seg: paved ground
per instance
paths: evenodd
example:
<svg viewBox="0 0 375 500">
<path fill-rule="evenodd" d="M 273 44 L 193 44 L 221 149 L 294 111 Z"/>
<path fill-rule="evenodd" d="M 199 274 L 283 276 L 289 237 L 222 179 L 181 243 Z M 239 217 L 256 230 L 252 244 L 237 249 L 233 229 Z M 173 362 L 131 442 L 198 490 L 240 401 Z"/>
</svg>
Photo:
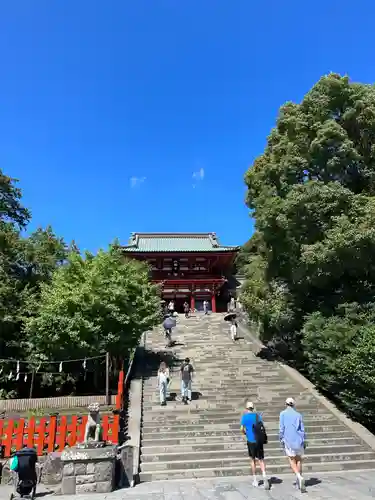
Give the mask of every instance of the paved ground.
<svg viewBox="0 0 375 500">
<path fill-rule="evenodd" d="M 46 500 L 58 499 L 65 500 L 208 500 L 241 500 L 245 499 L 260 500 L 266 499 L 279 500 L 291 500 L 303 498 L 308 498 L 316 500 L 362 500 L 375 498 L 375 479 L 366 471 L 355 473 L 331 474 L 323 475 L 318 478 L 306 476 L 308 490 L 307 494 L 303 495 L 293 487 L 293 476 L 284 476 L 274 481 L 271 491 L 267 492 L 260 488 L 256 489 L 251 486 L 251 478 L 242 477 L 234 478 L 222 478 L 214 480 L 179 480 L 154 482 L 141 484 L 132 489 L 122 490 L 109 494 L 65 496 L 58 496 L 46 494 L 46 489 L 40 490 L 41 495 L 36 497 Z M 6 487 L 0 487 L 0 500 L 8 499 L 10 490 Z"/>
</svg>

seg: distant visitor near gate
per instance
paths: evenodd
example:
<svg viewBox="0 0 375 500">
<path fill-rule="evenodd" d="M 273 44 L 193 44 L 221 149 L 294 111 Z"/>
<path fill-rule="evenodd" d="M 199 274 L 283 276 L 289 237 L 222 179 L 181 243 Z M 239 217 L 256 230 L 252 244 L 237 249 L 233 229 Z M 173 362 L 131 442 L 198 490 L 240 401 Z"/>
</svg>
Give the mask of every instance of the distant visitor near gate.
<svg viewBox="0 0 375 500">
<path fill-rule="evenodd" d="M 225 311 L 227 302 L 231 296 L 235 295 L 237 283 L 233 276 L 233 266 L 234 260 L 239 250 L 238 246 L 225 246 L 221 245 L 215 233 L 132 233 L 129 244 L 122 247 L 124 254 L 129 257 L 148 262 L 152 269 L 152 281 L 162 284 L 162 295 L 165 300 L 173 299 L 175 303 L 175 309 L 179 312 L 183 312 L 183 305 L 185 301 L 189 302 L 192 311 L 203 309 L 203 301 L 207 300 L 211 305 L 212 312 Z"/>
</svg>

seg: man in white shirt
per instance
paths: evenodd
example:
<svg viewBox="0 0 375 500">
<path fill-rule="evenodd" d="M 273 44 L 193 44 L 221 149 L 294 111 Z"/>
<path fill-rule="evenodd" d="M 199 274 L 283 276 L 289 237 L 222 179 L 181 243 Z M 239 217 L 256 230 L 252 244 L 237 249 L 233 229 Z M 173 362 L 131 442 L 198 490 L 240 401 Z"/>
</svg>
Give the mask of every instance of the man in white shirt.
<svg viewBox="0 0 375 500">
<path fill-rule="evenodd" d="M 233 319 L 231 323 L 230 331 L 231 335 L 232 342 L 233 341 L 235 341 L 237 337 L 237 324 L 235 320 Z"/>
<path fill-rule="evenodd" d="M 204 314 L 207 315 L 208 313 L 208 301 L 204 300 L 203 302 L 203 306 Z"/>
</svg>

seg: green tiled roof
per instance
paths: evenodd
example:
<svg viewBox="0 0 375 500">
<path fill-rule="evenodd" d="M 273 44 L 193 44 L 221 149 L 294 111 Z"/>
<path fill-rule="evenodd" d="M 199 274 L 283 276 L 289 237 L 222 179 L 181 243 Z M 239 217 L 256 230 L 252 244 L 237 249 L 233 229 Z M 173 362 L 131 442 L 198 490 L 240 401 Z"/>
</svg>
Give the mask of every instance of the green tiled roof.
<svg viewBox="0 0 375 500">
<path fill-rule="evenodd" d="M 221 246 L 215 234 L 216 233 L 133 233 L 127 246 L 121 248 L 126 252 L 220 252 L 237 251 L 239 247 L 231 246 Z"/>
</svg>

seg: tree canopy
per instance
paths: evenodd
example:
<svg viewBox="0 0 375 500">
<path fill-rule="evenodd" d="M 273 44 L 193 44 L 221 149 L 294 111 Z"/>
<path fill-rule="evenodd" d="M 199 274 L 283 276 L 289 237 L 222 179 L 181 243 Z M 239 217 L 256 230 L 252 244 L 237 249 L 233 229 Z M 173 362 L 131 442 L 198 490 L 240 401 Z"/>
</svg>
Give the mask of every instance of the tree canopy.
<svg viewBox="0 0 375 500">
<path fill-rule="evenodd" d="M 375 342 L 371 322 L 375 288 L 375 265 L 372 259 L 375 249 L 375 86 L 350 82 L 348 77 L 331 74 L 320 79 L 299 104 L 289 102 L 280 108 L 276 125 L 269 135 L 264 153 L 258 157 L 246 174 L 247 203 L 256 221 L 256 249 L 250 254 L 246 268 L 247 279 L 243 294 L 243 301 L 251 319 L 257 322 L 263 340 L 284 346 L 289 357 L 315 381 L 328 391 L 342 393 L 346 377 L 365 348 L 371 351 Z M 352 396 L 342 396 L 342 402 L 349 408 L 349 400 L 365 385 L 360 362 L 351 390 Z M 368 401 L 362 415 L 368 416 Z M 366 379 L 375 377 L 367 372 Z M 372 406 L 375 417 L 375 398 Z"/>
<path fill-rule="evenodd" d="M 136 346 L 142 333 L 156 325 L 160 319 L 160 299 L 158 287 L 150 282 L 148 265 L 132 260 L 125 260 L 120 250 L 112 248 L 107 252 L 101 250 L 96 256 L 87 253 L 85 258 L 76 253 L 71 253 L 66 264 L 56 270 L 50 283 L 41 284 L 41 294 L 38 300 L 37 314 L 26 319 L 25 328 L 30 358 L 65 359 L 89 356 L 109 352 L 113 357 L 126 358 L 130 349 Z"/>
</svg>

